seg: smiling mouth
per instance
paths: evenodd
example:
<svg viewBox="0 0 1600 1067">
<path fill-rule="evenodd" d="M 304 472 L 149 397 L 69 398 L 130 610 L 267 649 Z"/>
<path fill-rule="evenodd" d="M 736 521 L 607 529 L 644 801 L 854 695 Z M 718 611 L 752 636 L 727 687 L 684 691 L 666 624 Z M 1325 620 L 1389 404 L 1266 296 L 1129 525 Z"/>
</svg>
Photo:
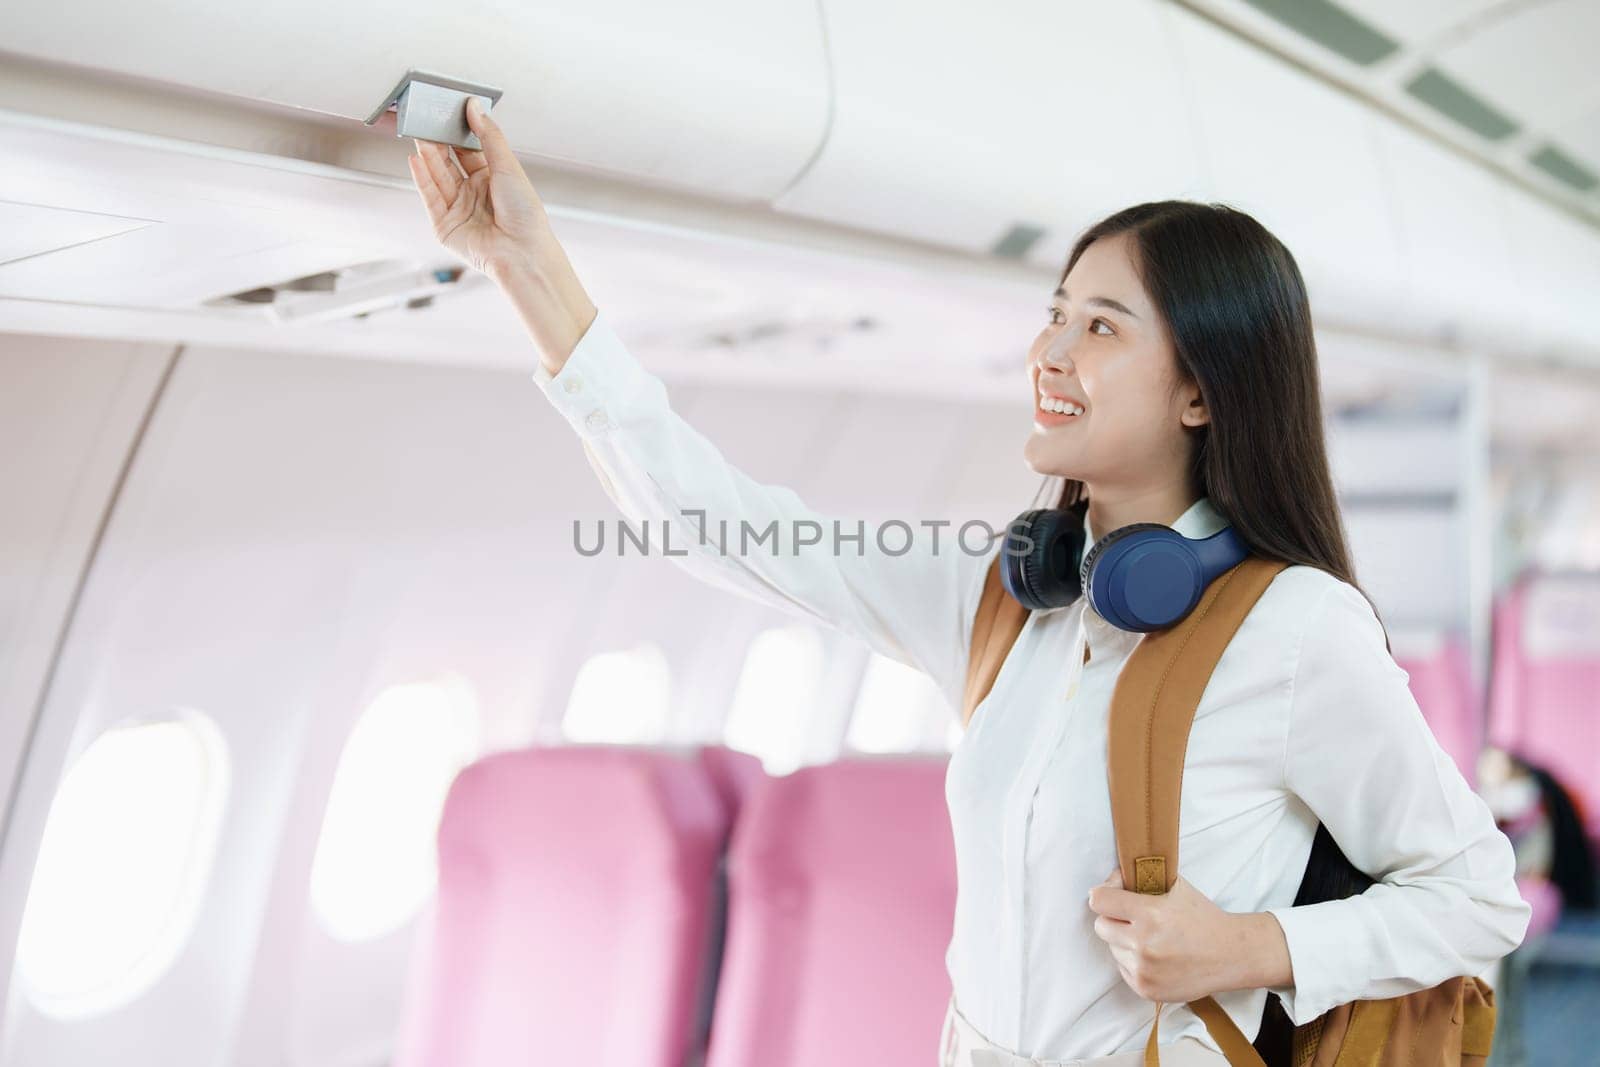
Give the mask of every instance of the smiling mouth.
<svg viewBox="0 0 1600 1067">
<path fill-rule="evenodd" d="M 1033 424 L 1039 431 L 1062 427 L 1083 418 L 1086 408 L 1070 400 L 1037 392 Z"/>
<path fill-rule="evenodd" d="M 1085 410 L 1082 406 L 1066 399 L 1048 396 L 1040 394 L 1036 410 L 1074 417 L 1082 415 Z"/>
</svg>

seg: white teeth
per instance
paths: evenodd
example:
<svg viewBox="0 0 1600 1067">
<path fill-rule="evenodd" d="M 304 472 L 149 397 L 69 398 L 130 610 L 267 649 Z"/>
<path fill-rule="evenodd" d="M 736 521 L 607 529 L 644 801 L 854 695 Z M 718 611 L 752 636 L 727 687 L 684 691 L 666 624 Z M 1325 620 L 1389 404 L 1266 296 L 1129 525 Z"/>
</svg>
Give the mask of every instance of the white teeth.
<svg viewBox="0 0 1600 1067">
<path fill-rule="evenodd" d="M 1041 395 L 1039 405 L 1041 409 L 1049 412 L 1072 415 L 1081 415 L 1084 409 L 1080 406 L 1060 398 Z"/>
</svg>

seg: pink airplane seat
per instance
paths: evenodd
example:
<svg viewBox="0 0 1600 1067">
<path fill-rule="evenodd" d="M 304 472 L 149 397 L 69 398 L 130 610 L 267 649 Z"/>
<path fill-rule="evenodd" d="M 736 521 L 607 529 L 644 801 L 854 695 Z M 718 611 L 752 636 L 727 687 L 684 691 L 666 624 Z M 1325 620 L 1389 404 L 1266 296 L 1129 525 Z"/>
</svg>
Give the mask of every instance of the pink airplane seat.
<svg viewBox="0 0 1600 1067">
<path fill-rule="evenodd" d="M 1494 671 L 1490 697 L 1489 741 L 1547 769 L 1570 792 L 1581 811 L 1590 839 L 1600 843 L 1600 651 L 1585 647 L 1585 615 L 1596 610 L 1584 598 L 1600 599 L 1600 579 L 1580 576 L 1565 580 L 1536 576 L 1517 583 L 1502 600 L 1495 613 Z M 1543 618 L 1531 618 L 1530 607 Z"/>
<path fill-rule="evenodd" d="M 698 751 L 699 759 L 729 813 L 730 824 L 766 775 L 760 759 L 752 755 L 722 746 L 705 746 Z"/>
<path fill-rule="evenodd" d="M 1445 641 L 1437 651 L 1424 657 L 1406 657 L 1398 660 L 1400 666 L 1407 672 L 1411 691 L 1440 745 L 1452 758 L 1469 783 L 1475 782 L 1477 758 L 1482 746 L 1482 733 L 1472 687 L 1469 662 L 1465 646 L 1460 640 L 1452 638 Z"/>
<path fill-rule="evenodd" d="M 682 1067 L 696 1051 L 695 1012 L 708 969 L 714 917 L 713 881 L 730 827 L 729 809 L 698 754 L 596 745 L 537 748 L 493 755 L 464 769 L 449 793 L 439 828 L 439 883 L 436 901 L 415 957 L 394 1067 L 519 1067 L 551 1063 L 581 1063 L 604 1067 Z"/>
<path fill-rule="evenodd" d="M 850 758 L 763 781 L 739 817 L 729 856 L 729 922 L 710 1040 L 707 1067 L 811 1067 L 818 1064 L 918 1064 L 933 1061 L 950 988 L 943 963 L 955 912 L 955 863 L 944 793 L 944 757 Z"/>
<path fill-rule="evenodd" d="M 757 757 L 722 746 L 704 746 L 699 752 L 700 762 L 723 803 L 731 824 L 735 824 L 748 799 L 766 778 L 762 763 Z M 712 940 L 709 950 L 711 968 L 701 988 L 699 1002 L 696 1009 L 694 1035 L 697 1049 L 703 1052 L 713 1017 L 717 982 L 725 946 L 727 906 L 727 855 L 725 850 L 719 858 L 713 887 Z"/>
</svg>

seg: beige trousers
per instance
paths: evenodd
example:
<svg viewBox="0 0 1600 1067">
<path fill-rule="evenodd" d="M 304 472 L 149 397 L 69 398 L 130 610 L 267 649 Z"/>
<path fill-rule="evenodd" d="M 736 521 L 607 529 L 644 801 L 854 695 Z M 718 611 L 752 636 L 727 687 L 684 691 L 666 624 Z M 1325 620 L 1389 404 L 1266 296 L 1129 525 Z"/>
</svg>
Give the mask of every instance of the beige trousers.
<svg viewBox="0 0 1600 1067">
<path fill-rule="evenodd" d="M 1107 1056 L 1068 1060 L 1042 1060 L 1025 1057 L 990 1042 L 957 1010 L 953 996 L 947 1009 L 940 1045 L 940 1067 L 1092 1067 L 1144 1067 L 1144 1049 Z M 1159 1046 L 1161 1067 L 1229 1067 L 1226 1057 L 1191 1036 L 1172 1043 Z"/>
</svg>

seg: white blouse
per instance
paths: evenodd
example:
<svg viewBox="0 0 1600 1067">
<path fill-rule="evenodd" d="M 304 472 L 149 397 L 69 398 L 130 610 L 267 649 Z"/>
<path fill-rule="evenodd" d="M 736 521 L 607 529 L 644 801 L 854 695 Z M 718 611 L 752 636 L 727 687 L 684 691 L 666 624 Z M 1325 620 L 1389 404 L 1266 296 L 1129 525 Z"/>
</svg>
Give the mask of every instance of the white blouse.
<svg viewBox="0 0 1600 1067">
<path fill-rule="evenodd" d="M 1203 695 L 1188 744 L 1181 801 L 1180 874 L 1227 912 L 1272 912 L 1286 935 L 1295 985 L 1276 990 L 1298 1024 L 1348 1000 L 1398 995 L 1483 971 L 1521 942 L 1531 910 L 1517 892 L 1511 844 L 1428 728 L 1366 600 L 1354 587 L 1315 568 L 1293 565 L 1277 576 L 1230 643 Z M 957 904 L 946 964 L 960 1010 L 988 1039 L 1029 1057 L 1058 1060 L 1140 1049 L 1154 1010 L 1122 981 L 1108 946 L 1095 935 L 1087 893 L 1117 866 L 1105 766 L 1107 712 L 1115 678 L 1139 635 L 1117 630 L 1081 601 L 1032 615 L 950 759 L 946 784 L 958 870 Z M 986 567 L 1000 545 L 979 535 L 955 546 L 953 529 L 940 537 L 895 538 L 800 544 L 835 527 L 786 488 L 755 483 L 670 408 L 664 386 L 629 354 L 602 310 L 558 375 L 536 367 L 533 378 L 578 434 L 608 493 L 627 516 L 653 526 L 651 546 L 669 523 L 674 562 L 705 580 L 860 638 L 872 648 L 931 675 L 954 711 L 960 707 L 973 619 Z M 1351 899 L 1291 908 L 1320 818 L 1352 862 L 1381 882 Z M 1257 1030 L 1267 991 L 1245 989 L 1215 996 L 1247 1036 Z M 1162 1012 L 1162 1044 L 1193 1033 L 1215 1048 L 1197 1016 L 1179 1004 Z M 1186 536 L 1206 536 L 1224 524 L 1207 500 L 1200 500 L 1173 525 Z M 759 533 L 776 520 L 777 541 L 753 541 L 740 553 L 740 519 Z"/>
</svg>

